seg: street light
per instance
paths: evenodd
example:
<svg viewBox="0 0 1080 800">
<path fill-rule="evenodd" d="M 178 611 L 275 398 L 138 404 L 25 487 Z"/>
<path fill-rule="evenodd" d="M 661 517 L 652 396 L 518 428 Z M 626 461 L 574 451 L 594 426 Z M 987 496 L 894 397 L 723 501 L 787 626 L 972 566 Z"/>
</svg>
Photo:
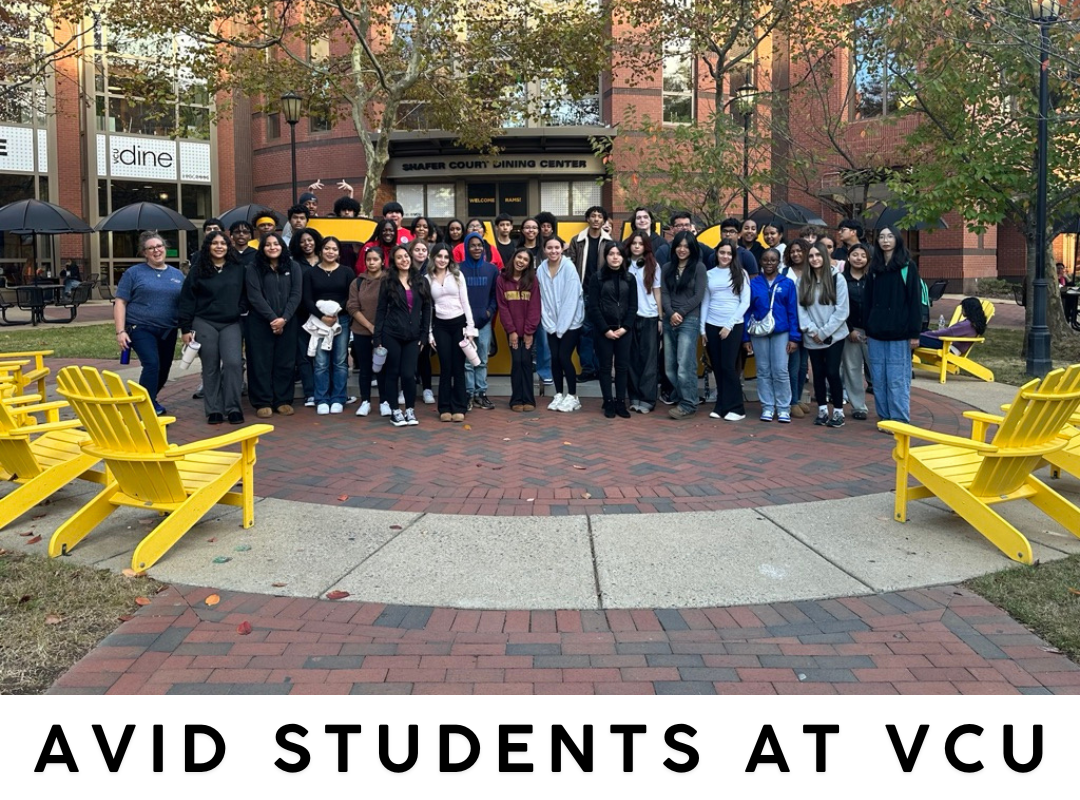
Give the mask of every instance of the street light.
<svg viewBox="0 0 1080 800">
<path fill-rule="evenodd" d="M 1039 26 L 1040 44 L 1039 107 L 1037 141 L 1037 186 L 1036 209 L 1036 272 L 1033 288 L 1032 326 L 1028 335 L 1026 371 L 1029 375 L 1042 378 L 1052 369 L 1050 333 L 1047 324 L 1048 284 L 1046 273 L 1048 169 L 1048 117 L 1049 109 L 1048 64 L 1050 47 L 1049 26 L 1058 20 L 1061 8 L 1060 0 L 1030 0 L 1032 19 Z"/>
<path fill-rule="evenodd" d="M 749 136 L 750 124 L 754 109 L 757 90 L 753 83 L 748 82 L 734 90 L 733 104 L 738 112 L 742 116 L 743 126 L 743 188 L 742 192 L 743 206 L 743 221 L 749 217 Z"/>
<path fill-rule="evenodd" d="M 291 181 L 292 197 L 289 204 L 295 203 L 298 196 L 296 191 L 297 177 L 296 149 L 295 128 L 302 114 L 302 97 L 293 91 L 289 91 L 281 96 L 281 102 L 282 112 L 290 128 L 291 166 Z"/>
</svg>

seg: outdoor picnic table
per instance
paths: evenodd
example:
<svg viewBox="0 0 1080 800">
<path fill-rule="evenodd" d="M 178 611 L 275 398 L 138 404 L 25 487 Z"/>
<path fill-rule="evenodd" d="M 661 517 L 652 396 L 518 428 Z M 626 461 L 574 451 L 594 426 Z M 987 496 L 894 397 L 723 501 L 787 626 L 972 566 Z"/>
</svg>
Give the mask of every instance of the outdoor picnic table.
<svg viewBox="0 0 1080 800">
<path fill-rule="evenodd" d="M 50 284 L 35 284 L 15 287 L 18 307 L 31 312 L 31 323 L 35 326 L 42 322 L 50 321 L 45 318 L 44 309 L 49 305 L 56 305 L 63 290 L 63 284 L 57 283 Z"/>
</svg>

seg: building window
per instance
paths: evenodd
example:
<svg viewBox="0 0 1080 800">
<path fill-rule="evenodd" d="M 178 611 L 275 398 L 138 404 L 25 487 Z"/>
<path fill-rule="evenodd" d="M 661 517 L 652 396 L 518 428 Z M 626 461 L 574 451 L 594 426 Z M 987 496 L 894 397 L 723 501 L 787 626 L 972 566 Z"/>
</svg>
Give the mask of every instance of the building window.
<svg viewBox="0 0 1080 800">
<path fill-rule="evenodd" d="M 601 204 L 601 185 L 594 180 L 584 180 L 580 181 L 549 181 L 540 183 L 540 204 L 542 209 L 560 217 L 583 217 L 586 210 L 592 206 Z"/>
<path fill-rule="evenodd" d="M 313 111 L 309 114 L 309 132 L 314 133 L 318 133 L 331 131 L 333 127 L 333 123 L 329 116 Z"/>
<path fill-rule="evenodd" d="M 281 138 L 281 117 L 280 113 L 272 113 L 266 115 L 267 135 L 267 140 L 275 140 Z"/>
<path fill-rule="evenodd" d="M 881 117 L 909 107 L 911 103 L 908 80 L 911 70 L 889 47 L 887 35 L 891 7 L 881 4 L 874 4 L 856 9 L 854 20 L 853 48 L 850 55 L 850 71 L 852 83 L 851 119 L 855 120 Z"/>
<path fill-rule="evenodd" d="M 445 219 L 454 217 L 456 198 L 454 184 L 449 183 L 431 184 L 398 184 L 396 192 L 396 200 L 403 205 L 403 215 L 407 218 L 422 216 Z"/>
<path fill-rule="evenodd" d="M 662 81 L 663 107 L 663 122 L 673 124 L 686 124 L 692 122 L 694 117 L 694 78 L 693 59 L 688 40 L 668 42 L 665 46 Z"/>
<path fill-rule="evenodd" d="M 539 82 L 539 95 L 541 99 L 536 112 L 538 126 L 550 127 L 571 126 L 598 126 L 602 124 L 599 88 L 597 93 L 575 100 L 568 96 L 563 82 L 554 80 L 545 80 Z"/>
</svg>

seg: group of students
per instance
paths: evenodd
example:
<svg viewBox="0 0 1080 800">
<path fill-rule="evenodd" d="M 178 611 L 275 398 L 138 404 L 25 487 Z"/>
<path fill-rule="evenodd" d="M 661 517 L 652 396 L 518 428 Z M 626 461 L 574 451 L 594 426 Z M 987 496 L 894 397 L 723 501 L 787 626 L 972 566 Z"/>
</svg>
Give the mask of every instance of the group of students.
<svg viewBox="0 0 1080 800">
<path fill-rule="evenodd" d="M 879 230 L 874 247 L 861 243 L 862 227 L 851 219 L 840 223 L 838 248 L 819 230 L 807 229 L 785 246 L 780 224 L 766 225 L 760 244 L 754 221 L 724 220 L 716 249 L 698 242 L 689 212 L 671 216 L 671 242 L 656 233 L 649 209 L 634 209 L 631 236 L 620 242 L 612 238 L 610 213 L 597 205 L 585 212 L 586 228 L 566 243 L 557 236 L 555 216 L 544 213 L 523 222 L 517 235 L 507 214 L 495 219 L 495 245 L 484 240 L 484 222 L 451 220 L 442 230 L 422 216 L 405 229 L 401 205 L 388 203 L 370 241 L 357 247 L 307 227 L 314 196 L 290 209 L 283 234 L 270 216 L 234 224 L 227 236 L 217 220 L 207 220 L 204 239 L 187 276 L 164 264 L 164 241 L 154 232 L 139 240 L 147 261 L 126 271 L 117 288 L 114 314 L 121 348 L 134 347 L 144 368 L 141 381 L 155 400 L 168 375 L 177 333 L 200 344 L 205 412 L 210 424 L 243 422 L 241 403 L 246 349 L 248 398 L 259 418 L 293 414 L 294 380 L 299 377 L 306 404 L 321 414 L 340 414 L 348 404 L 359 400 L 358 417 L 374 411 L 372 388 L 378 389 L 378 411 L 396 426 L 417 425 L 418 382 L 424 403 L 437 404 L 440 421 L 461 423 L 472 408 L 491 409 L 486 372 L 496 316 L 507 334 L 511 365 L 510 409 L 520 413 L 535 410 L 534 370 L 556 389 L 547 409 L 569 413 L 579 409 L 578 380 L 598 379 L 607 418 L 649 413 L 663 400 L 673 419 L 686 419 L 698 411 L 698 341 L 705 350 L 718 387 L 711 417 L 735 422 L 746 418 L 741 377 L 746 355 L 755 355 L 762 420 L 786 423 L 810 410 L 800 399 L 810 371 L 819 425 L 843 426 L 845 392 L 856 419 L 866 419 L 866 370 L 880 418 L 909 421 L 910 350 L 920 342 L 922 282 L 897 229 Z M 347 394 L 349 344 L 359 381 L 359 398 Z M 432 390 L 431 353 L 440 358 L 438 397 Z M 355 216 L 359 206 L 342 201 L 338 216 Z"/>
</svg>

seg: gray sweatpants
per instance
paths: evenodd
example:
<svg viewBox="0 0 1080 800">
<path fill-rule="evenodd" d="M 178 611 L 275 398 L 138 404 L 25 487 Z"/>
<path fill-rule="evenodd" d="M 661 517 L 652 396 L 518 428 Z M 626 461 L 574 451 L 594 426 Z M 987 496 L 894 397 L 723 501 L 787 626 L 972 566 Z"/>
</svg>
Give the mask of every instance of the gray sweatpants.
<svg viewBox="0 0 1080 800">
<path fill-rule="evenodd" d="M 854 343 L 849 339 L 845 340 L 841 368 L 842 382 L 853 410 L 866 413 L 867 409 L 864 376 L 864 363 L 868 363 L 868 347 L 865 337 L 865 332 L 859 329 L 852 329 L 862 335 L 862 342 Z"/>
<path fill-rule="evenodd" d="M 213 323 L 196 316 L 192 323 L 196 340 L 202 345 L 199 352 L 204 390 L 204 410 L 207 415 L 215 413 L 224 415 L 233 412 L 241 412 L 241 397 L 243 384 L 242 329 L 240 321 L 227 324 Z"/>
</svg>

